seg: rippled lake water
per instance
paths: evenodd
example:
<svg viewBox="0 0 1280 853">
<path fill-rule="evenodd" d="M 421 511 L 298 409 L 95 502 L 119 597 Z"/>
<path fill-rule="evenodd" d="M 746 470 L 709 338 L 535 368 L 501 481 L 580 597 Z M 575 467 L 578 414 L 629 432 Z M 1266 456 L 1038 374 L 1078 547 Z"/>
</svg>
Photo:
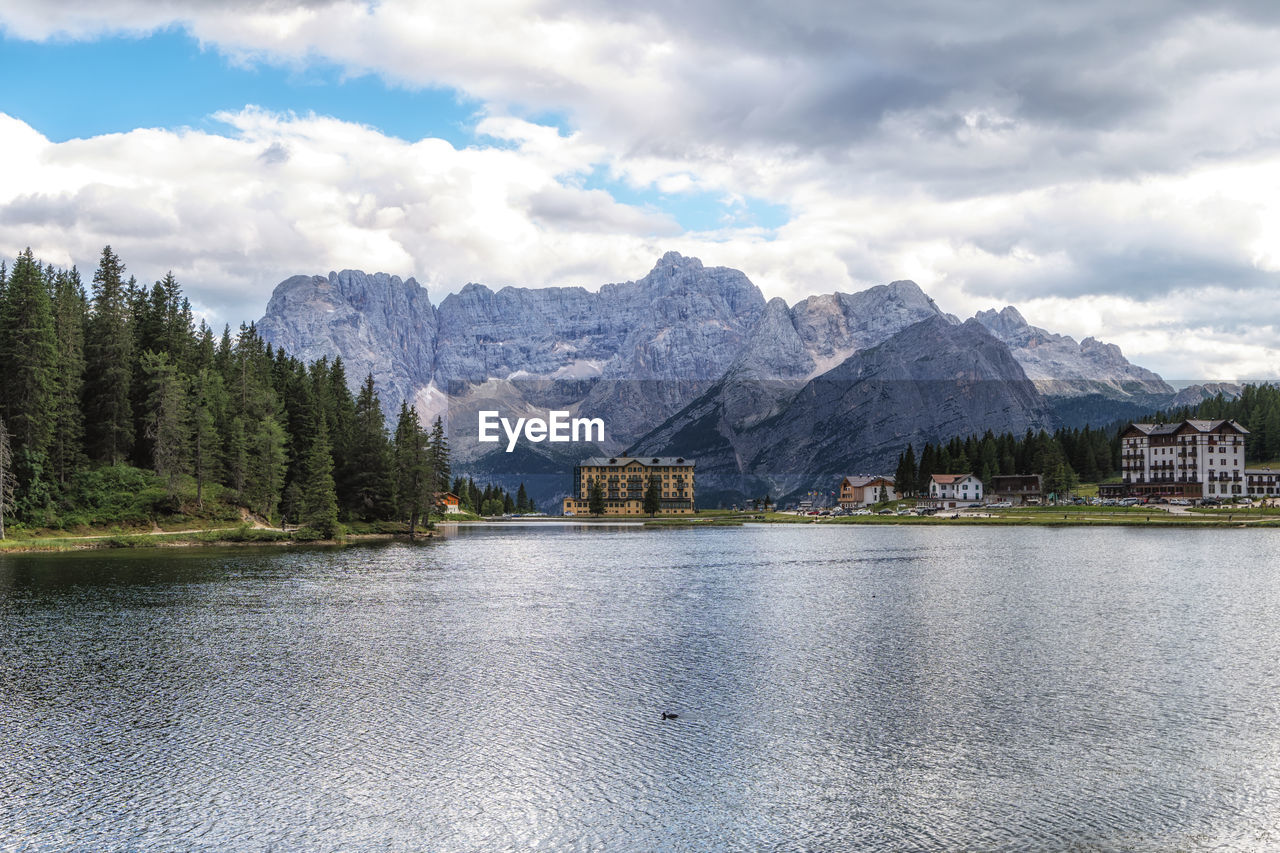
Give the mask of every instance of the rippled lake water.
<svg viewBox="0 0 1280 853">
<path fill-rule="evenodd" d="M 1280 849 L 1280 534 L 1268 531 L 820 526 L 675 529 L 492 526 L 466 529 L 426 546 L 0 556 L 0 849 L 7 850 L 1027 850 Z"/>
</svg>

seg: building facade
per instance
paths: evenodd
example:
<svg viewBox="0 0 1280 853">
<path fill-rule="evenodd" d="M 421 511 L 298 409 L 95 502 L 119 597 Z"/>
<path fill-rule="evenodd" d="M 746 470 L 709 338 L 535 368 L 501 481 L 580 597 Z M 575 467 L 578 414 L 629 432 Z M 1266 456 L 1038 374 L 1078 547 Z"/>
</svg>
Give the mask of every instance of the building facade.
<svg viewBox="0 0 1280 853">
<path fill-rule="evenodd" d="M 1007 502 L 1015 506 L 1040 504 L 1043 499 L 1043 489 L 1041 476 L 1037 474 L 1028 475 L 997 475 L 992 477 L 987 489 L 987 497 L 996 501 Z"/>
<path fill-rule="evenodd" d="M 919 505 L 940 508 L 954 508 L 958 506 L 979 502 L 983 499 L 984 487 L 982 481 L 973 474 L 933 474 L 930 478 L 927 496 L 917 501 Z"/>
<path fill-rule="evenodd" d="M 572 494 L 563 500 L 564 515 L 590 515 L 589 499 L 592 484 L 599 482 L 603 491 L 605 515 L 645 515 L 644 498 L 652 477 L 660 484 L 659 514 L 692 514 L 695 506 L 694 477 L 695 462 L 681 457 L 596 457 L 583 460 L 574 470 Z"/>
<path fill-rule="evenodd" d="M 839 507 L 846 509 L 869 506 L 879 502 L 881 487 L 886 491 L 888 501 L 897 500 L 899 496 L 896 492 L 894 478 L 880 475 L 862 475 L 858 476 L 846 476 L 840 483 Z"/>
<path fill-rule="evenodd" d="M 1239 497 L 1247 494 L 1244 472 L 1245 458 L 1245 439 L 1249 431 L 1237 422 L 1230 420 L 1187 419 L 1179 422 L 1164 424 L 1132 423 L 1121 434 L 1121 461 L 1122 483 L 1126 495 L 1137 497 L 1174 497 L 1194 499 Z"/>
<path fill-rule="evenodd" d="M 1280 470 L 1268 468 L 1245 469 L 1246 494 L 1253 497 L 1268 498 L 1280 497 Z"/>
</svg>

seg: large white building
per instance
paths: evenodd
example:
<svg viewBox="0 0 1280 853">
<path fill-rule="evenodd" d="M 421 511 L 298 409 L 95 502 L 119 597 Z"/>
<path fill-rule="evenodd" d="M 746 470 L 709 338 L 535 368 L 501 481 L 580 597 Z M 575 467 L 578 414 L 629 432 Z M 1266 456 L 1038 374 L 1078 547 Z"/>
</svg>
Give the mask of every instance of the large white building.
<svg viewBox="0 0 1280 853">
<path fill-rule="evenodd" d="M 1232 420 L 1187 419 L 1179 422 L 1163 424 L 1133 423 L 1121 433 L 1121 460 L 1122 480 L 1126 493 L 1138 497 L 1158 496 L 1193 498 L 1230 498 L 1247 494 L 1244 472 L 1246 428 Z"/>
</svg>

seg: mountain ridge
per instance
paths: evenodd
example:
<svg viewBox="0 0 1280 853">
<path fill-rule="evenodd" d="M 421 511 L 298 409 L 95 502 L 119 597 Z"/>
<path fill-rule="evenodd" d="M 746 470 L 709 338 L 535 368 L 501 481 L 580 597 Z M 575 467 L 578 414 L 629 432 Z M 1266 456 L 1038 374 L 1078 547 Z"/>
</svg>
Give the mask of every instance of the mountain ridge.
<svg viewBox="0 0 1280 853">
<path fill-rule="evenodd" d="M 761 423 L 787 417 L 835 417 L 805 409 L 796 396 L 824 375 L 829 387 L 854 358 L 891 342 L 921 322 L 952 360 L 966 357 L 953 343 L 958 335 L 987 354 L 982 381 L 1006 383 L 1010 423 L 1052 426 L 1049 401 L 1084 399 L 1081 417 L 1101 418 L 1122 400 L 1139 407 L 1168 388 L 1157 375 L 1128 362 L 1117 347 L 1088 339 L 1080 343 L 1029 325 L 1015 308 L 985 312 L 965 322 L 945 312 L 914 282 L 901 280 L 855 292 L 814 294 L 791 305 L 778 298 L 768 300 L 743 272 L 668 251 L 643 278 L 598 287 L 498 288 L 471 282 L 434 305 L 416 280 L 349 269 L 322 276 L 294 276 L 277 285 L 258 328 L 265 340 L 307 357 L 341 356 L 353 385 L 372 373 L 388 413 L 408 400 L 428 419 L 443 417 L 463 468 L 492 449 L 476 442 L 476 412 L 496 408 L 515 417 L 539 415 L 552 408 L 606 420 L 609 432 L 599 449 L 612 454 L 637 446 L 678 415 L 688 429 L 697 423 L 710 453 L 733 447 L 734 461 L 716 461 L 740 484 L 766 443 L 756 438 Z M 868 446 L 902 444 L 925 423 L 934 441 L 962 425 L 936 421 L 922 396 L 884 392 L 906 411 L 882 423 L 883 439 L 864 434 Z M 911 347 L 894 349 L 904 375 L 918 382 L 935 344 L 917 337 Z M 953 377 L 930 391 L 939 403 L 953 399 L 964 378 Z M 882 464 L 881 454 L 864 454 L 857 459 Z M 819 460 L 796 458 L 795 463 L 814 467 Z M 667 430 L 668 439 L 693 433 Z M 837 408 L 848 400 L 827 398 Z"/>
</svg>

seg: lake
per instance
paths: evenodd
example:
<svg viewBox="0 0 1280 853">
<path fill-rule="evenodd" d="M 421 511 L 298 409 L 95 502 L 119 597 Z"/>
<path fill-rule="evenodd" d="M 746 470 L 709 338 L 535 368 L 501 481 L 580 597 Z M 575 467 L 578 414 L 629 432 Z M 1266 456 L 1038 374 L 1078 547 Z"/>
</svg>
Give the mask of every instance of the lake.
<svg viewBox="0 0 1280 853">
<path fill-rule="evenodd" d="M 169 550 L 0 556 L 0 850 L 209 850 L 1062 850 L 1277 849 L 1280 840 L 1280 530 L 792 526 L 655 530 L 629 527 L 489 525 L 462 529 L 430 544 L 316 549 Z"/>
</svg>

